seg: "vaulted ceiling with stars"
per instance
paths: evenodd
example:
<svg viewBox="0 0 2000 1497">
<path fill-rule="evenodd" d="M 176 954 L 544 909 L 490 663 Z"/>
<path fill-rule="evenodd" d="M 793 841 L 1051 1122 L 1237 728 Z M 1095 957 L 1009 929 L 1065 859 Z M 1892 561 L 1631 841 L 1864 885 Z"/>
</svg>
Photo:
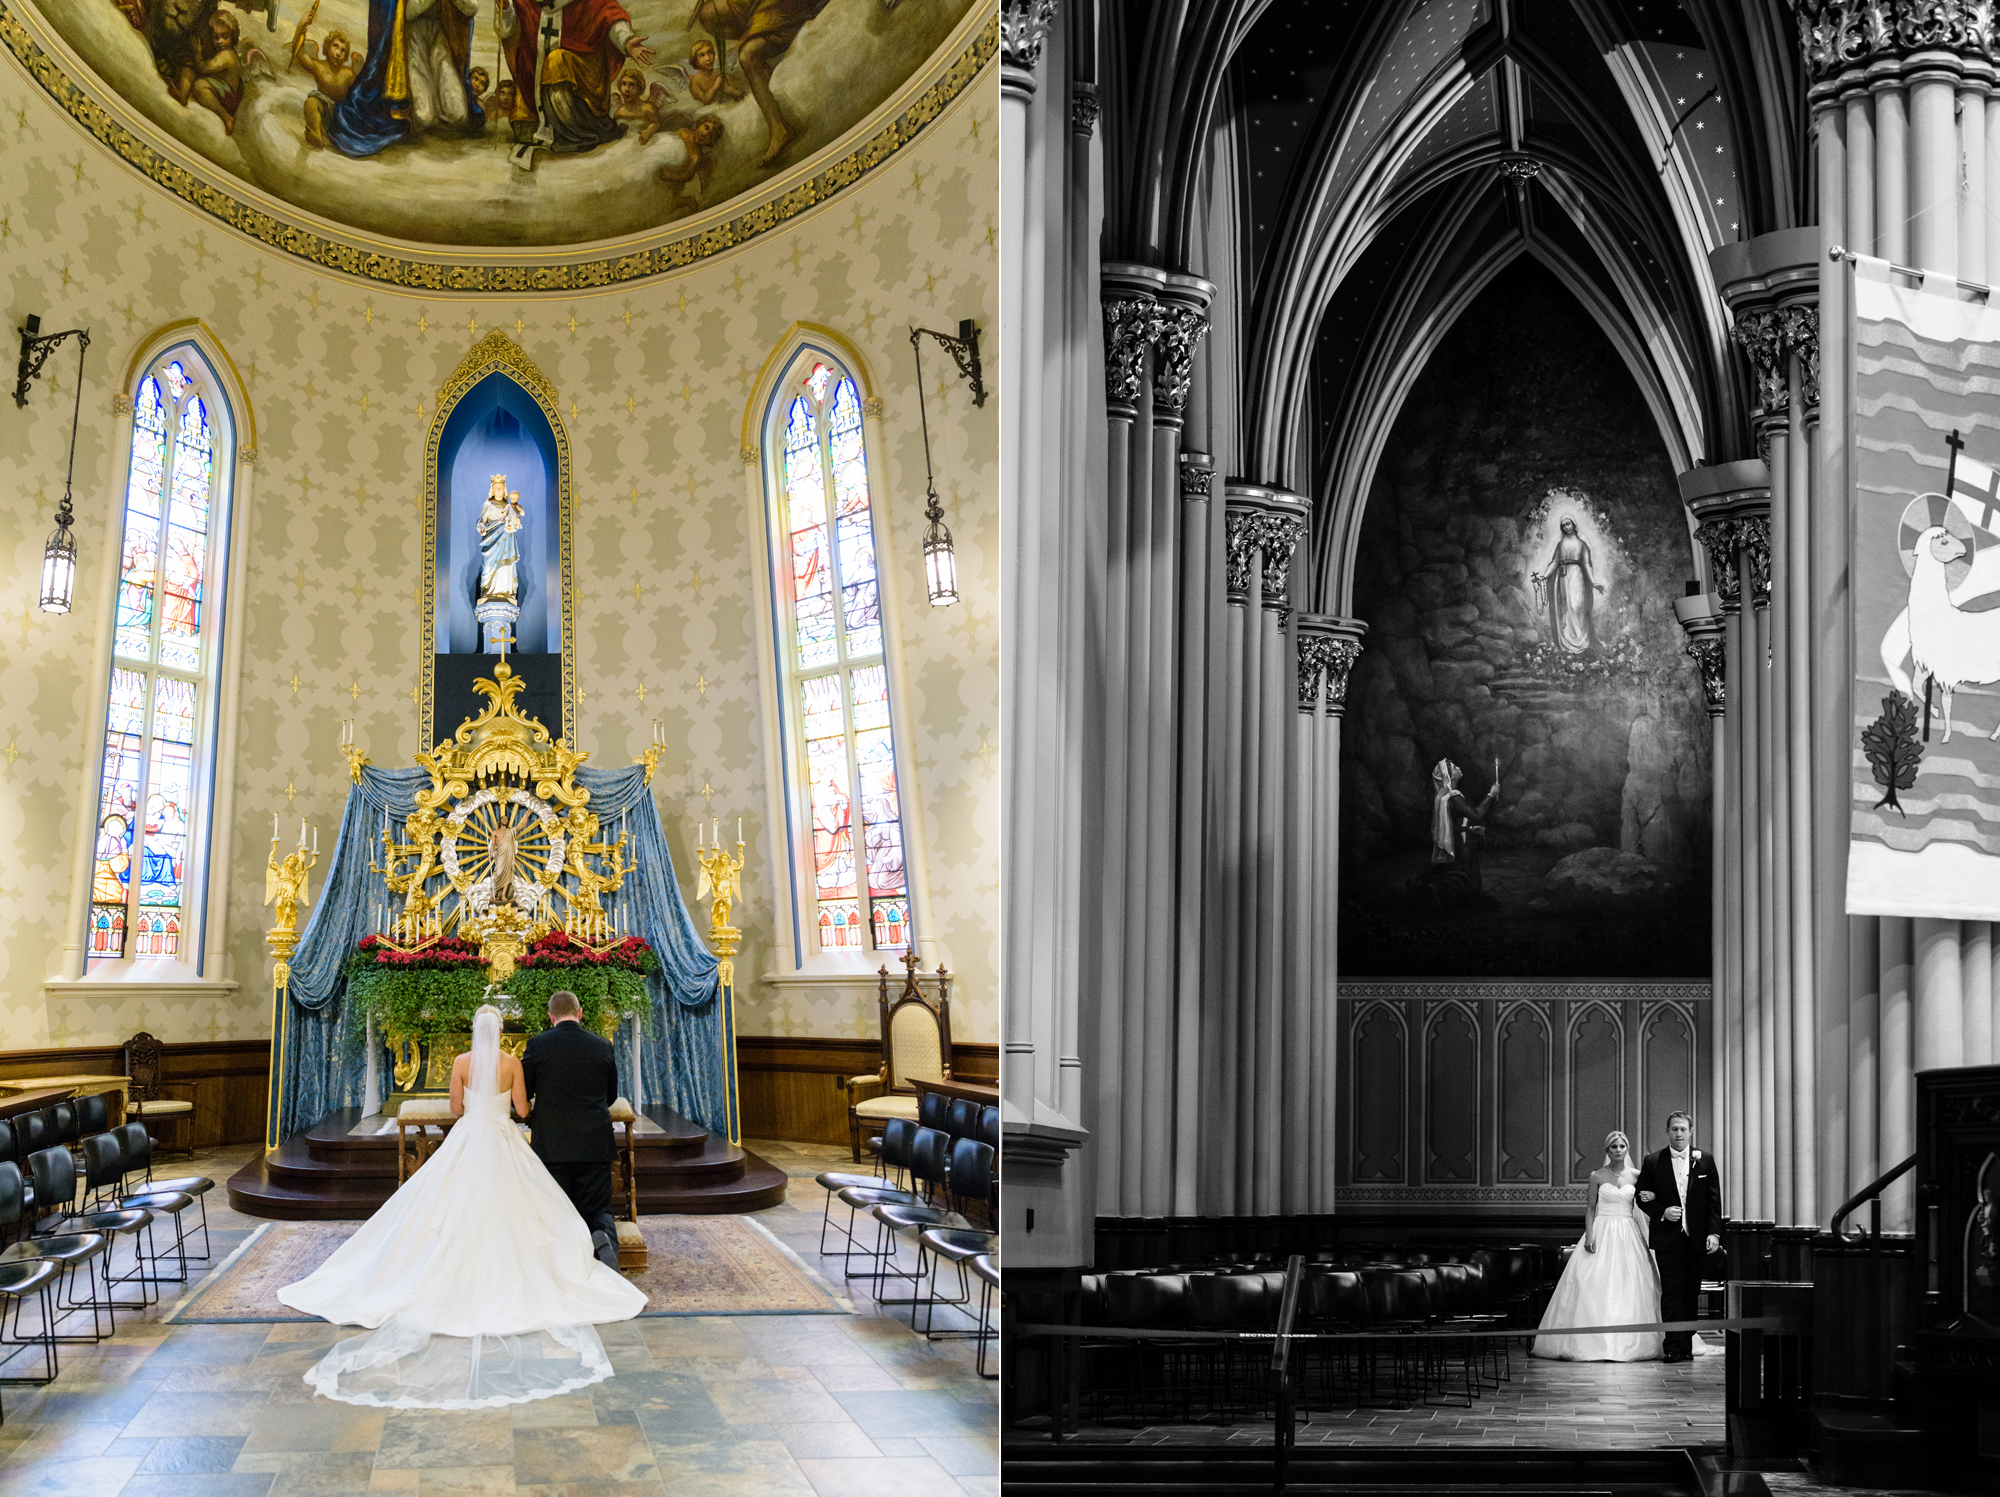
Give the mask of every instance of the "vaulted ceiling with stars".
<svg viewBox="0 0 2000 1497">
<path fill-rule="evenodd" d="M 1727 353 L 1727 324 L 1707 264 L 1716 247 L 1811 220 L 1789 166 L 1806 121 L 1790 21 L 1781 0 L 1275 0 L 1226 7 L 1207 35 L 1230 46 L 1226 68 L 1216 70 L 1204 179 L 1176 193 L 1166 188 L 1152 229 L 1146 202 L 1127 203 L 1122 228 L 1142 255 L 1150 234 L 1169 258 L 1177 235 L 1195 261 L 1224 178 L 1235 177 L 1234 261 L 1248 313 L 1243 393 L 1244 453 L 1264 481 L 1289 482 L 1342 512 L 1356 515 L 1401 401 L 1452 322 L 1507 265 L 1526 255 L 1553 273 L 1590 312 L 1630 368 L 1677 467 L 1741 456 L 1748 439 L 1725 395 L 1742 376 Z"/>
</svg>

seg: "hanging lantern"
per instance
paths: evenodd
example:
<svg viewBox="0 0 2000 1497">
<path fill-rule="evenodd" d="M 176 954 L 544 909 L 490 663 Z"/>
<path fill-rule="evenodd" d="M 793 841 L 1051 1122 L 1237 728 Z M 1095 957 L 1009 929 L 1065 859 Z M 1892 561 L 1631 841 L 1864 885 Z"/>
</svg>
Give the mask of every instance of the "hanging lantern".
<svg viewBox="0 0 2000 1497">
<path fill-rule="evenodd" d="M 69 492 L 65 492 L 56 516 L 56 528 L 46 543 L 42 573 L 40 607 L 44 613 L 67 614 L 72 607 L 77 548 L 71 526 L 74 520 Z"/>
<path fill-rule="evenodd" d="M 89 343 L 88 330 L 74 329 L 43 336 L 39 316 L 29 315 L 20 330 L 21 348 L 14 398 L 17 406 L 25 407 L 31 387 L 53 349 L 68 338 L 77 339 L 79 358 L 65 489 L 56 514 L 56 528 L 45 545 L 39 606 L 44 613 L 69 614 L 73 603 L 77 548 L 72 528 L 74 521 L 71 494 L 83 379 L 83 359 Z"/>
<path fill-rule="evenodd" d="M 958 602 L 955 555 L 951 533 L 943 522 L 943 512 L 935 491 L 930 489 L 927 522 L 922 545 L 929 599 L 933 606 L 947 606 Z"/>
</svg>

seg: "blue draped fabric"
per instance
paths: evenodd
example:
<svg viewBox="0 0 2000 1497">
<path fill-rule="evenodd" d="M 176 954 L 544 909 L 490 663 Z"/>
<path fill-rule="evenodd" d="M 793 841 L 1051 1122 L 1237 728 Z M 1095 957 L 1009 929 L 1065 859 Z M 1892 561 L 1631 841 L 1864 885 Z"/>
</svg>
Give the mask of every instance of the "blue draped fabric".
<svg viewBox="0 0 2000 1497">
<path fill-rule="evenodd" d="M 410 136 L 411 103 L 406 82 L 401 93 L 390 91 L 391 52 L 407 54 L 399 34 L 405 27 L 403 0 L 370 0 L 367 50 L 347 94 L 326 114 L 326 130 L 329 140 L 340 153 L 352 157 L 369 157 Z M 444 28 L 460 73 L 456 80 L 465 91 L 468 117 L 467 134 L 478 134 L 485 128 L 483 107 L 466 80 L 470 53 L 470 22 L 450 7 L 449 0 L 440 0 L 435 15 Z"/>
<path fill-rule="evenodd" d="M 659 815 L 639 765 L 620 770 L 579 769 L 575 783 L 590 792 L 589 808 L 600 817 L 600 840 L 613 840 L 623 830 L 636 865 L 608 906 L 621 927 L 645 939 L 658 957 L 658 970 L 646 981 L 653 1008 L 654 1030 L 643 1038 L 635 1073 L 631 1026 L 621 1024 L 616 1042 L 624 1092 L 648 1105 L 664 1104 L 726 1137 L 733 1131 L 735 1095 L 726 993 L 718 985 L 718 958 L 705 947 L 680 891 Z M 404 820 L 416 810 L 414 795 L 431 784 L 426 770 L 363 767 L 361 780 L 349 793 L 339 834 L 312 913 L 294 956 L 280 1048 L 284 1065 L 277 1134 L 283 1139 L 311 1126 L 333 1110 L 362 1103 L 367 1056 L 350 1028 L 364 1021 L 346 1012 L 344 964 L 363 937 L 381 929 L 389 912 L 382 876 L 370 867 L 381 863 L 384 816 L 400 840 Z"/>
</svg>

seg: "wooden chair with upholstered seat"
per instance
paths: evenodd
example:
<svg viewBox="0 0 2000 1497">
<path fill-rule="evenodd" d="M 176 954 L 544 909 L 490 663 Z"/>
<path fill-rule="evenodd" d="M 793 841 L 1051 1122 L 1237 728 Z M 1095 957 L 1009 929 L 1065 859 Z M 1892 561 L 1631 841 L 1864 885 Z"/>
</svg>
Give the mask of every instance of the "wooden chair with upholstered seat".
<svg viewBox="0 0 2000 1497">
<path fill-rule="evenodd" d="M 906 981 L 892 1003 L 887 966 L 878 972 L 882 1063 L 877 1073 L 849 1078 L 852 1159 L 859 1162 L 863 1126 L 879 1127 L 892 1119 L 918 1120 L 918 1093 L 914 1082 L 950 1080 L 954 1073 L 949 1018 L 949 974 L 941 964 L 935 975 L 937 994 L 935 1005 L 924 993 L 914 948 L 904 958 Z"/>
<path fill-rule="evenodd" d="M 162 1077 L 162 1043 L 144 1030 L 125 1042 L 125 1061 L 130 1083 L 126 1117 L 143 1123 L 156 1150 L 167 1148 L 159 1128 L 169 1122 L 182 1126 L 177 1147 L 191 1157 L 195 1152 L 196 1114 L 200 1083 L 196 1081 L 165 1081 Z M 185 1099 L 168 1093 L 183 1089 L 189 1094 Z"/>
</svg>

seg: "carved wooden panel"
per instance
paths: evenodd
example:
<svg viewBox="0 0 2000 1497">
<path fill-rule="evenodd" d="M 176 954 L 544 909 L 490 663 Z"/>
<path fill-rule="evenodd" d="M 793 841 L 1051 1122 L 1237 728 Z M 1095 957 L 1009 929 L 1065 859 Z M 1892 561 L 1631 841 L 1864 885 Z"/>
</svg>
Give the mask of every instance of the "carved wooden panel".
<svg viewBox="0 0 2000 1497">
<path fill-rule="evenodd" d="M 1602 1162 L 1604 1137 L 1614 1128 L 1632 1133 L 1634 1126 L 1626 1113 L 1624 1031 L 1615 1013 L 1607 1005 L 1594 1002 L 1580 1006 L 1572 1016 L 1569 1031 L 1570 1066 L 1570 1181 L 1581 1185 Z"/>
<path fill-rule="evenodd" d="M 1436 1006 L 1426 1027 L 1425 1087 L 1426 1093 L 1426 1181 L 1471 1183 L 1477 1180 L 1476 1158 L 1479 1146 L 1480 1082 L 1477 1026 L 1470 1012 L 1460 1004 L 1448 1003 Z"/>
<path fill-rule="evenodd" d="M 1550 1131 L 1550 1052 L 1547 1017 L 1534 1006 L 1523 1002 L 1506 1011 L 1499 1028 L 1499 1176 L 1500 1181 L 1549 1183 L 1551 1173 L 1548 1146 Z"/>
<path fill-rule="evenodd" d="M 1666 1116 L 1672 1110 L 1685 1110 L 1696 1115 L 1694 1089 L 1695 1026 L 1690 1016 L 1677 1004 L 1660 1004 L 1649 1007 L 1642 1023 L 1641 1115 L 1632 1119 L 1633 1147 L 1639 1153 L 1658 1147 L 1664 1138 Z"/>
<path fill-rule="evenodd" d="M 1376 1004 L 1361 1015 L 1350 1052 L 1353 1056 L 1353 1094 L 1355 1098 L 1355 1179 L 1403 1184 L 1406 1178 L 1405 1148 L 1405 1109 L 1406 1031 L 1402 1018 L 1391 1005 Z"/>
</svg>

